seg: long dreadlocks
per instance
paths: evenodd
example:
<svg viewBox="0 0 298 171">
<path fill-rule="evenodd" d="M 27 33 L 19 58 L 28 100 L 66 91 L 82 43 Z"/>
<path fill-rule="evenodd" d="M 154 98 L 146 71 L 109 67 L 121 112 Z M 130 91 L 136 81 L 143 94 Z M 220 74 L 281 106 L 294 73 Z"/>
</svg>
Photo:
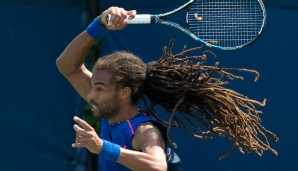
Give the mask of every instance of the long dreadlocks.
<svg viewBox="0 0 298 171">
<path fill-rule="evenodd" d="M 234 68 L 219 68 L 217 63 L 213 66 L 205 66 L 207 54 L 215 55 L 213 52 L 206 50 L 199 56 L 187 56 L 188 53 L 198 50 L 202 50 L 203 46 L 184 50 L 176 55 L 172 54 L 172 48 L 175 41 L 171 41 L 169 47 L 163 49 L 163 54 L 160 60 L 149 63 L 145 65 L 140 59 L 129 53 L 125 52 L 118 52 L 104 58 L 100 58 L 93 70 L 102 69 L 110 70 L 114 76 L 114 82 L 124 87 L 127 86 L 132 89 L 132 103 L 136 103 L 136 99 L 143 97 L 144 102 L 151 114 L 159 118 L 155 111 L 155 106 L 158 105 L 164 108 L 166 113 L 170 114 L 169 120 L 164 122 L 168 124 L 167 133 L 168 139 L 175 146 L 169 135 L 169 131 L 172 126 L 184 128 L 185 131 L 197 138 L 211 138 L 215 135 L 228 139 L 232 142 L 232 146 L 229 152 L 221 157 L 220 160 L 230 154 L 235 147 L 244 155 L 243 147 L 248 153 L 255 152 L 260 156 L 267 150 L 272 151 L 275 155 L 279 154 L 270 146 L 268 137 L 277 143 L 278 137 L 261 125 L 259 116 L 262 112 L 255 107 L 258 106 L 265 106 L 265 100 L 261 102 L 249 98 L 235 91 L 224 87 L 228 83 L 223 81 L 224 78 L 231 79 L 243 79 L 243 77 L 232 74 L 233 71 L 247 72 L 256 74 L 255 81 L 259 78 L 259 73 L 254 70 Z M 150 100 L 151 104 L 148 107 L 145 96 Z"/>
</svg>

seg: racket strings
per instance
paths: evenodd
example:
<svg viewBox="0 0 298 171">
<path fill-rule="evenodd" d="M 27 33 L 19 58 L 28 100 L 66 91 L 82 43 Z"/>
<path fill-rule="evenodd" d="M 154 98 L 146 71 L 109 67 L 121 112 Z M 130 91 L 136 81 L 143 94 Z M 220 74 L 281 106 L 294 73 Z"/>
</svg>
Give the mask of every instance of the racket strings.
<svg viewBox="0 0 298 171">
<path fill-rule="evenodd" d="M 214 0 L 197 0 L 189 7 L 188 16 L 188 26 L 189 30 L 193 33 L 199 38 L 209 43 L 214 44 L 218 46 L 225 47 L 234 47 L 247 44 L 260 34 L 260 30 L 261 31 L 264 24 L 264 9 L 262 5 L 256 0 L 237 0 L 239 1 L 232 0 L 228 1 Z"/>
</svg>

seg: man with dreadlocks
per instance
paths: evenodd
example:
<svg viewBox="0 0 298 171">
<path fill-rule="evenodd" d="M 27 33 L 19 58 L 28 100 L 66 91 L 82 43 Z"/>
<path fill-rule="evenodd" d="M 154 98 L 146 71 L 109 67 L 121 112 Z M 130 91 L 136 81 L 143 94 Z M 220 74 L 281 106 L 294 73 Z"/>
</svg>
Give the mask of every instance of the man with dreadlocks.
<svg viewBox="0 0 298 171">
<path fill-rule="evenodd" d="M 87 30 L 78 35 L 66 48 L 57 60 L 57 66 L 60 71 L 70 82 L 82 97 L 93 106 L 92 110 L 95 117 L 102 118 L 100 137 L 90 125 L 78 117 L 74 117 L 74 121 L 78 123 L 81 127 L 75 124 L 74 129 L 76 133 L 76 139 L 72 146 L 76 148 L 81 147 L 85 147 L 91 152 L 99 155 L 99 170 L 104 171 L 149 170 L 164 171 L 171 168 L 167 165 L 166 148 L 166 127 L 154 117 L 148 115 L 148 112 L 139 111 L 137 107 L 137 101 L 141 97 L 145 75 L 146 65 L 142 60 L 134 55 L 127 52 L 116 52 L 112 54 L 101 58 L 96 62 L 92 73 L 85 68 L 84 61 L 86 56 L 90 48 L 99 37 L 107 30 L 114 30 L 123 29 L 126 25 L 125 21 L 126 17 L 132 18 L 137 14 L 135 10 L 129 11 L 116 7 L 112 7 L 105 11 L 88 26 Z M 105 19 L 109 13 L 112 15 L 111 21 L 113 25 L 107 25 Z"/>
<path fill-rule="evenodd" d="M 171 42 L 168 49 L 164 48 L 162 56 L 159 60 L 146 64 L 139 58 L 128 52 L 119 51 L 98 59 L 91 73 L 84 65 L 84 60 L 93 43 L 107 30 L 121 30 L 127 25 L 125 18 L 132 19 L 136 14 L 135 10 L 129 11 L 116 7 L 111 7 L 105 11 L 97 18 L 67 46 L 56 62 L 59 70 L 69 81 L 83 98 L 93 106 L 92 110 L 95 117 L 102 118 L 100 137 L 88 123 L 75 116 L 74 119 L 81 127 L 75 124 L 76 139 L 72 146 L 76 148 L 85 147 L 91 152 L 99 155 L 99 167 L 101 171 L 112 170 L 171 170 L 171 166 L 166 161 L 170 159 L 166 154 L 167 142 L 172 142 L 169 135 L 170 126 L 182 127 L 189 133 L 197 138 L 212 138 L 212 134 L 225 138 L 232 142 L 231 152 L 235 146 L 243 154 L 244 149 L 248 152 L 254 152 L 261 156 L 263 152 L 269 150 L 276 154 L 275 150 L 270 147 L 268 136 L 276 142 L 279 138 L 261 125 L 259 115 L 261 111 L 256 109 L 256 105 L 265 106 L 265 100 L 261 103 L 234 91 L 223 87 L 226 83 L 222 78 L 235 79 L 242 79 L 242 77 L 234 75 L 230 71 L 239 71 L 256 73 L 258 79 L 258 73 L 254 70 L 231 68 L 219 68 L 217 63 L 213 66 L 206 66 L 206 54 L 214 54 L 207 50 L 197 56 L 185 56 L 189 52 L 202 49 L 202 47 L 190 49 L 185 49 L 180 53 L 173 55 L 172 50 L 173 42 Z M 170 113 L 168 122 L 159 120 L 154 108 L 155 105 L 159 105 L 165 109 L 166 113 Z M 142 99 L 147 107 L 147 112 L 137 110 L 138 99 Z M 106 18 L 109 13 L 111 17 L 111 25 L 107 24 Z M 149 99 L 150 107 L 146 104 Z"/>
</svg>

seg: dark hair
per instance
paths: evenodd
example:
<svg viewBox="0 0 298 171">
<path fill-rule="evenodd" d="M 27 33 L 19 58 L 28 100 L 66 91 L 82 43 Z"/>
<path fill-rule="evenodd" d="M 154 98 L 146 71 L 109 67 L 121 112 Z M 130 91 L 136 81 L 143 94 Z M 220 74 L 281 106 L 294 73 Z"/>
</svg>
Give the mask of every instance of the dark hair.
<svg viewBox="0 0 298 171">
<path fill-rule="evenodd" d="M 154 61 L 145 65 L 138 57 L 126 52 L 117 52 L 99 60 L 94 69 L 104 69 L 112 72 L 115 76 L 116 83 L 121 85 L 130 87 L 133 91 L 132 98 L 135 104 L 138 98 L 143 96 L 144 102 L 151 114 L 158 116 L 155 111 L 155 106 L 158 105 L 165 109 L 165 114 L 170 114 L 169 121 L 163 121 L 168 124 L 167 135 L 168 139 L 175 146 L 169 135 L 170 126 L 183 127 L 189 133 L 197 138 L 212 138 L 213 134 L 227 139 L 232 142 L 231 150 L 220 158 L 225 157 L 232 152 L 234 146 L 242 153 L 244 153 L 243 148 L 249 152 L 254 152 L 261 156 L 264 151 L 271 150 L 275 155 L 279 154 L 269 145 L 268 135 L 273 141 L 278 142 L 278 137 L 261 125 L 259 115 L 262 111 L 257 109 L 257 106 L 265 106 L 265 100 L 260 102 L 225 87 L 228 81 L 223 81 L 224 77 L 228 80 L 245 78 L 233 74 L 232 71 L 253 73 L 256 74 L 255 81 L 260 77 L 258 71 L 241 68 L 219 68 L 217 63 L 213 66 L 206 65 L 206 58 L 207 54 L 216 55 L 208 50 L 203 51 L 201 55 L 193 56 L 185 55 L 192 51 L 202 50 L 203 46 L 190 49 L 185 49 L 181 52 L 177 54 L 172 54 L 172 48 L 175 41 L 171 41 L 168 49 L 164 47 L 162 56 L 158 61 Z M 145 97 L 152 103 L 148 106 Z M 144 79 L 146 80 L 144 85 Z"/>
<path fill-rule="evenodd" d="M 104 70 L 109 72 L 113 74 L 112 82 L 117 85 L 116 89 L 117 88 L 129 87 L 130 88 L 132 92 L 131 93 L 132 104 L 137 104 L 138 100 L 139 98 L 140 100 L 142 85 L 143 87 L 143 82 L 145 74 L 146 66 L 144 62 L 138 57 L 134 55 L 131 53 L 124 51 L 117 51 L 109 55 L 99 58 L 95 64 L 93 69 L 93 73 L 96 70 Z"/>
</svg>

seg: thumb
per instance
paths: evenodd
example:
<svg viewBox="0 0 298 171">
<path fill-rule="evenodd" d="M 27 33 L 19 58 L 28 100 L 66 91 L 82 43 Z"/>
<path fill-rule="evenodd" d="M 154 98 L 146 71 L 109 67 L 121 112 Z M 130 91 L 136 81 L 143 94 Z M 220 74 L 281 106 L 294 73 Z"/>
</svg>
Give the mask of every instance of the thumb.
<svg viewBox="0 0 298 171">
<path fill-rule="evenodd" d="M 128 18 L 129 20 L 135 18 L 135 17 L 137 13 L 137 11 L 135 10 L 129 10 L 131 11 L 127 11 Z"/>
</svg>

